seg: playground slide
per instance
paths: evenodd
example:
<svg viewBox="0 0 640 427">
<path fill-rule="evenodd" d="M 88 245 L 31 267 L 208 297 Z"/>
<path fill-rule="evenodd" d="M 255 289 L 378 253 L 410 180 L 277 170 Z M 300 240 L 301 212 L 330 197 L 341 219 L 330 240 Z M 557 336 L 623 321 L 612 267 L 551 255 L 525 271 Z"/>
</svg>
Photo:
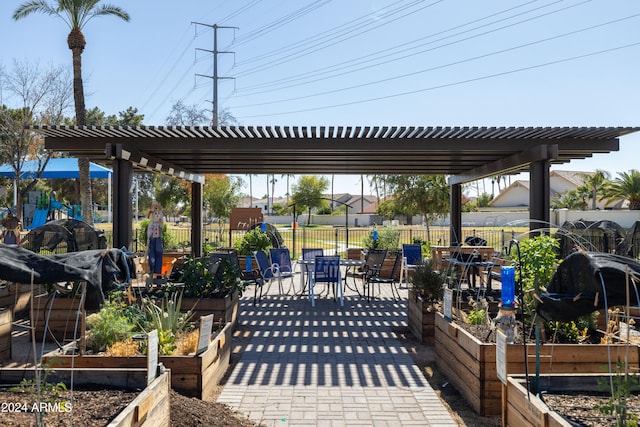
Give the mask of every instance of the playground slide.
<svg viewBox="0 0 640 427">
<path fill-rule="evenodd" d="M 39 227 L 43 225 L 47 222 L 48 213 L 49 213 L 48 209 L 37 209 L 34 214 L 33 220 L 31 224 L 27 227 L 24 227 L 28 230 L 30 230 Z"/>
</svg>

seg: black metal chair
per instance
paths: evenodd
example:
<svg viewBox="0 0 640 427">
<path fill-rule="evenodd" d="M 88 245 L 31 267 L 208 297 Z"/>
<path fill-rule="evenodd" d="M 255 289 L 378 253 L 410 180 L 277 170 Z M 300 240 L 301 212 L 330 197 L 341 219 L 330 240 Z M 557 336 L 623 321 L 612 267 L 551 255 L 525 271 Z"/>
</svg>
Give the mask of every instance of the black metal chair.
<svg viewBox="0 0 640 427">
<path fill-rule="evenodd" d="M 369 284 L 371 279 L 379 275 L 382 269 L 387 252 L 387 250 L 375 249 L 367 250 L 365 257 L 365 263 L 360 272 L 359 275 L 363 282 L 365 296 L 369 294 Z"/>
<path fill-rule="evenodd" d="M 389 284 L 392 290 L 392 294 L 395 301 L 400 300 L 400 295 L 397 286 L 398 281 L 396 278 L 399 274 L 402 264 L 402 252 L 396 252 L 393 264 L 390 270 L 386 270 L 383 268 L 375 275 L 371 276 L 368 280 L 368 284 L 367 289 L 369 293 L 366 300 L 370 301 L 371 295 L 371 289 L 375 284 L 379 284 L 379 292 L 381 284 Z M 384 272 L 389 271 L 388 278 Z"/>
</svg>

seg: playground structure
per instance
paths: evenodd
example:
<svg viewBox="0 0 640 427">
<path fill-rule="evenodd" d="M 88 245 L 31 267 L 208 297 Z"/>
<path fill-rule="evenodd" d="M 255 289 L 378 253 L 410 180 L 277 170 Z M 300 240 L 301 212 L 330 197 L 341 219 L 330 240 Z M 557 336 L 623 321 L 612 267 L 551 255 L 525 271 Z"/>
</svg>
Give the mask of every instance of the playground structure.
<svg viewBox="0 0 640 427">
<path fill-rule="evenodd" d="M 28 224 L 23 228 L 30 230 L 41 226 L 50 221 L 64 218 L 81 220 L 81 205 L 76 205 L 68 206 L 57 200 L 54 194 L 50 194 L 46 192 L 37 191 L 33 191 L 28 194 L 28 202 L 23 205 L 23 216 L 25 224 Z"/>
</svg>

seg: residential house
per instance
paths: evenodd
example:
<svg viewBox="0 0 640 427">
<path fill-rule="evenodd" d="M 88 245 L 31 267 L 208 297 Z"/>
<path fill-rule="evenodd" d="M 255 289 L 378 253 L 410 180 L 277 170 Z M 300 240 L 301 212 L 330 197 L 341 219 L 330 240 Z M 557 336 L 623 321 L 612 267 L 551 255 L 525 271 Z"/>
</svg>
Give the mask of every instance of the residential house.
<svg viewBox="0 0 640 427">
<path fill-rule="evenodd" d="M 529 204 L 530 182 L 526 180 L 516 180 L 488 203 L 491 208 L 528 208 Z M 563 194 L 575 189 L 583 184 L 583 179 L 589 172 L 554 170 L 549 172 L 550 194 L 550 198 L 553 199 L 558 197 Z M 606 209 L 621 209 L 625 204 L 621 202 L 606 205 Z M 598 209 L 605 209 L 606 201 L 598 201 L 597 204 Z"/>
</svg>

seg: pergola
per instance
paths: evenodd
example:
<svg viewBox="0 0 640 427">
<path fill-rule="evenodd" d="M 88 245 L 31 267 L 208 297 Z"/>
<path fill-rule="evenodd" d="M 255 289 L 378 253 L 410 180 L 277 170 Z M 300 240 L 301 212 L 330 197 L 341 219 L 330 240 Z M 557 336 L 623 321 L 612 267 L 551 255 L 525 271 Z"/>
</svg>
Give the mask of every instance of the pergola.
<svg viewBox="0 0 640 427">
<path fill-rule="evenodd" d="M 560 164 L 619 149 L 619 137 L 638 131 L 640 127 L 412 127 L 390 126 L 268 126 L 173 127 L 153 126 L 129 127 L 91 127 L 40 126 L 32 128 L 45 136 L 45 148 L 104 163 L 111 160 L 114 173 L 114 247 L 130 246 L 132 241 L 132 177 L 134 169 L 160 173 L 192 181 L 192 253 L 197 256 L 201 255 L 202 239 L 202 198 L 203 174 L 261 174 L 280 173 L 303 174 L 371 174 L 448 175 L 451 188 L 451 242 L 455 245 L 461 235 L 462 184 L 489 176 L 529 172 L 531 181 L 530 208 L 531 227 L 549 223 L 549 169 L 551 164 Z"/>
</svg>

